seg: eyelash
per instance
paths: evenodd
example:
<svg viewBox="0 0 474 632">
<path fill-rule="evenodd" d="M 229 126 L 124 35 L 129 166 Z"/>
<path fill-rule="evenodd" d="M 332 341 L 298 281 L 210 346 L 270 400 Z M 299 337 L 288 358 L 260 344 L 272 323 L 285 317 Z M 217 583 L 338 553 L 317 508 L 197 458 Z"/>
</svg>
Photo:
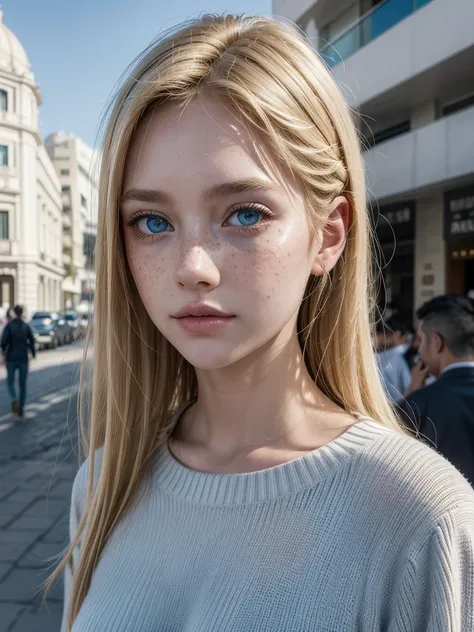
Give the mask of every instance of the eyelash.
<svg viewBox="0 0 474 632">
<path fill-rule="evenodd" d="M 239 232 L 249 233 L 258 231 L 267 226 L 274 215 L 269 209 L 257 203 L 245 203 L 232 206 L 224 221 L 223 226 L 234 213 L 240 210 L 254 210 L 259 212 L 266 218 L 257 224 L 252 226 L 238 226 L 228 225 L 230 228 L 235 229 Z M 163 215 L 155 212 L 140 210 L 124 223 L 131 226 L 137 238 L 147 240 L 155 241 L 162 238 L 163 234 L 173 231 L 163 231 L 162 233 L 152 234 L 144 233 L 138 229 L 138 224 L 140 220 L 146 218 L 161 217 L 167 221 L 172 226 L 171 222 Z"/>
</svg>

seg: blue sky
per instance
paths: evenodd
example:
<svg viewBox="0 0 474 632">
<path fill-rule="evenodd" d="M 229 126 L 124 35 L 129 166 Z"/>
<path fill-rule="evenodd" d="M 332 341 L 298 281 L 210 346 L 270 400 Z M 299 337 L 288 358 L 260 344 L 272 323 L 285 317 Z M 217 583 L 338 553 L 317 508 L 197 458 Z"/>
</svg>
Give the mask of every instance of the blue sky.
<svg viewBox="0 0 474 632">
<path fill-rule="evenodd" d="M 41 132 L 44 136 L 53 131 L 61 130 L 73 132 L 92 145 L 96 145 L 96 133 L 103 108 L 118 79 L 127 66 L 159 32 L 191 17 L 196 17 L 202 12 L 229 12 L 271 14 L 271 0 L 204 0 L 200 2 L 186 0 L 2 0 L 4 22 L 24 45 L 44 102 L 40 109 Z"/>
</svg>

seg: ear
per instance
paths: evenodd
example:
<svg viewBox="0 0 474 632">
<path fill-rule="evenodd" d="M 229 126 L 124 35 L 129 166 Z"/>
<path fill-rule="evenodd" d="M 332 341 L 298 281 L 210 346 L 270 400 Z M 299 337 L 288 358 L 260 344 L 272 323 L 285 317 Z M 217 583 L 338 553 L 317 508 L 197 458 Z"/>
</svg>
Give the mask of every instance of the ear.
<svg viewBox="0 0 474 632">
<path fill-rule="evenodd" d="M 445 343 L 443 338 L 439 333 L 435 332 L 432 335 L 432 345 L 433 349 L 437 354 L 442 352 L 445 346 Z"/>
<path fill-rule="evenodd" d="M 333 269 L 343 252 L 346 245 L 347 234 L 350 218 L 350 207 L 348 199 L 341 195 L 332 202 L 327 220 L 323 230 L 323 239 L 319 251 L 315 257 L 311 271 L 315 275 L 320 276 Z"/>
<path fill-rule="evenodd" d="M 315 257 L 311 271 L 315 275 L 320 276 L 334 268 L 345 248 L 348 228 L 350 220 L 350 206 L 348 200 L 343 196 L 338 196 L 332 203 L 326 223 L 323 230 L 321 247 Z"/>
</svg>

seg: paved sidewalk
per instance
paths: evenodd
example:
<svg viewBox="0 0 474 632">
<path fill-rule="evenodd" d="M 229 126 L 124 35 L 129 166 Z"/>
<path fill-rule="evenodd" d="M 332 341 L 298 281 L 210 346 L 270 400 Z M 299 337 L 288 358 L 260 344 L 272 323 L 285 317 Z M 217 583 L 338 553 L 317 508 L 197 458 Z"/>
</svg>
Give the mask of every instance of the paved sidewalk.
<svg viewBox="0 0 474 632">
<path fill-rule="evenodd" d="M 44 603 L 41 586 L 55 565 L 54 557 L 62 552 L 68 541 L 69 508 L 72 482 L 78 467 L 78 460 L 74 451 L 77 441 L 76 423 L 78 362 L 81 350 L 69 348 L 66 356 L 53 354 L 39 358 L 38 370 L 30 375 L 29 382 L 31 398 L 26 408 L 26 420 L 14 422 L 7 412 L 9 403 L 4 390 L 0 391 L 0 632 L 59 632 L 62 613 L 63 589 L 62 582 L 55 585 Z"/>
<path fill-rule="evenodd" d="M 55 585 L 48 595 L 46 602 L 42 603 L 42 594 L 38 592 L 40 585 L 48 575 L 48 571 L 55 563 L 48 558 L 58 555 L 68 541 L 68 521 L 71 486 L 77 467 L 77 458 L 71 451 L 71 444 L 65 442 L 63 446 L 50 448 L 38 457 L 25 461 L 13 461 L 0 467 L 0 632 L 56 632 L 60 630 L 63 594 L 62 582 Z"/>
</svg>

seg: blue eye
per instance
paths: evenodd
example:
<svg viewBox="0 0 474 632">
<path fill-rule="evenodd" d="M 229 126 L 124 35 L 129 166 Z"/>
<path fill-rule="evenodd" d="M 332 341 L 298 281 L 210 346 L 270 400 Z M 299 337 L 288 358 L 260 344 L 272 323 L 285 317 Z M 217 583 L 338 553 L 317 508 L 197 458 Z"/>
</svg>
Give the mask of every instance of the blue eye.
<svg viewBox="0 0 474 632">
<path fill-rule="evenodd" d="M 233 226 L 239 226 L 248 227 L 256 225 L 260 222 L 264 215 L 262 211 L 256 209 L 250 208 L 244 208 L 236 211 L 228 218 L 227 223 Z"/>
<path fill-rule="evenodd" d="M 150 215 L 152 216 L 144 217 L 140 218 L 137 224 L 138 229 L 145 234 L 159 234 L 166 231 L 170 229 L 170 224 L 167 220 L 160 216 L 156 215 Z"/>
</svg>

